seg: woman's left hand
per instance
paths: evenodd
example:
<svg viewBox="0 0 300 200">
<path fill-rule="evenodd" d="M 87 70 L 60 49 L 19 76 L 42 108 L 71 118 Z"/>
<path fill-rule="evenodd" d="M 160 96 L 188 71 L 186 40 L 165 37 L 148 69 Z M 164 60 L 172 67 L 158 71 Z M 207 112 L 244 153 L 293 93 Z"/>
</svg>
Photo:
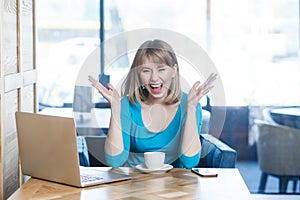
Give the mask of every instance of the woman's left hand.
<svg viewBox="0 0 300 200">
<path fill-rule="evenodd" d="M 216 79 L 218 74 L 212 73 L 202 85 L 200 81 L 198 81 L 196 82 L 191 89 L 188 94 L 188 105 L 191 105 L 196 106 L 197 104 L 203 96 L 207 94 L 214 86 L 213 87 L 213 83 Z"/>
<path fill-rule="evenodd" d="M 112 84 L 108 83 L 107 85 L 108 89 L 104 86 L 97 80 L 91 76 L 88 76 L 88 79 L 91 83 L 93 87 L 97 89 L 106 100 L 110 103 L 110 104 L 112 108 L 114 103 L 119 103 L 120 101 L 120 96 L 116 89 L 114 88 Z"/>
</svg>

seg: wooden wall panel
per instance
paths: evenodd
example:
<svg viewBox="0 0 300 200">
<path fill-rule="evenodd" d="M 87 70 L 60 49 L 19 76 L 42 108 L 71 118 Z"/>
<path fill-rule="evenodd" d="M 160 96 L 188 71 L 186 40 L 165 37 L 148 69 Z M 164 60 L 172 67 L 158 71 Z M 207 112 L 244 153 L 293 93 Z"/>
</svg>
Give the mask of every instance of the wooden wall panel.
<svg viewBox="0 0 300 200">
<path fill-rule="evenodd" d="M 33 37 L 33 23 L 32 18 L 33 20 L 32 5 L 32 1 L 30 0 L 23 0 L 22 2 L 21 13 L 21 17 L 22 21 L 21 26 L 21 38 L 22 36 L 21 43 L 21 48 L 22 48 L 21 52 L 21 56 L 22 60 L 21 61 L 23 70 L 25 71 L 33 69 L 34 67 L 33 62 L 34 64 L 33 57 L 33 48 L 34 50 L 33 44 L 34 46 Z"/>
<path fill-rule="evenodd" d="M 3 128 L 5 125 L 5 129 L 3 132 L 3 138 L 5 138 L 9 136 L 6 134 L 15 134 L 12 132 L 16 132 L 15 121 L 15 113 L 18 109 L 18 92 L 17 90 L 13 90 L 13 91 L 5 93 L 3 96 L 3 108 L 5 111 L 5 115 L 2 116 L 3 120 Z"/>
<path fill-rule="evenodd" d="M 19 73 L 13 73 L 15 74 L 4 75 L 4 92 L 8 92 L 12 90 L 15 90 L 21 87 L 23 82 L 22 75 Z"/>
<path fill-rule="evenodd" d="M 16 144 L 16 132 L 14 131 L 15 127 L 13 112 L 17 109 L 16 98 L 17 91 L 11 92 L 5 92 L 5 86 L 11 87 L 12 83 L 10 77 L 7 78 L 8 82 L 5 81 L 7 75 L 11 75 L 18 72 L 17 62 L 18 64 L 17 38 L 18 34 L 17 29 L 17 2 L 13 0 L 4 0 L 2 4 L 2 9 L 1 11 L 2 15 L 1 24 L 2 22 L 1 33 L 1 77 L 3 81 L 3 87 L 1 98 L 2 102 L 1 117 L 1 161 L 2 159 L 1 168 L 1 199 L 7 199 L 15 190 L 18 186 L 18 150 Z"/>
<path fill-rule="evenodd" d="M 18 161 L 18 147 L 15 120 L 15 112 L 18 111 L 36 112 L 36 90 L 37 72 L 35 69 L 35 35 L 33 13 L 34 0 L 0 0 L 0 123 L 0 178 L 0 199 L 6 199 L 18 188 L 22 178 Z"/>
<path fill-rule="evenodd" d="M 3 180 L 2 171 L 3 161 L 2 154 L 3 156 L 2 149 L 2 134 L 3 130 L 2 125 L 2 112 L 3 114 L 2 107 L 2 96 L 3 92 L 2 85 L 3 87 L 2 80 L 3 82 L 2 75 L 2 48 L 3 44 L 2 39 L 2 31 L 4 27 L 3 24 L 3 2 L 0 0 L 0 199 L 2 199 L 3 189 L 2 178 Z"/>
<path fill-rule="evenodd" d="M 16 29 L 17 25 L 16 5 L 16 1 L 12 0 L 3 0 L 2 17 L 2 53 L 1 57 L 2 63 L 2 73 L 5 75 L 18 72 L 17 71 L 17 33 Z"/>
<path fill-rule="evenodd" d="M 23 73 L 23 84 L 24 86 L 31 85 L 37 82 L 37 70 L 33 69 L 35 70 L 31 70 L 25 71 Z"/>
<path fill-rule="evenodd" d="M 21 103 L 22 111 L 28 112 L 32 112 L 36 111 L 34 109 L 34 104 L 33 104 L 35 96 L 34 95 L 34 89 L 35 91 L 34 87 L 36 86 L 32 85 L 27 86 L 23 87 L 22 92 L 22 101 Z"/>
<path fill-rule="evenodd" d="M 8 198 L 18 187 L 18 156 L 17 139 L 15 121 L 15 113 L 18 109 L 18 90 L 14 90 L 4 94 L 3 99 L 3 107 L 5 111 L 5 115 L 3 115 L 3 134 L 2 138 L 3 162 L 5 162 L 3 165 L 3 195 L 4 199 Z"/>
</svg>

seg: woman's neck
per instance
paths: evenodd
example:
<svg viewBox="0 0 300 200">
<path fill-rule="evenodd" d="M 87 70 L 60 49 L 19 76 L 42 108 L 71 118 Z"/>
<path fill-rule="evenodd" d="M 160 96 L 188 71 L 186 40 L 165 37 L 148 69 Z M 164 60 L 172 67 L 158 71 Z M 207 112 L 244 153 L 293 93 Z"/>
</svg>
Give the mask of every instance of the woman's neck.
<svg viewBox="0 0 300 200">
<path fill-rule="evenodd" d="M 168 105 L 164 103 L 159 103 L 151 104 L 141 103 L 141 111 L 143 123 L 147 129 L 153 132 L 159 132 L 167 128 L 171 122 L 174 118 L 178 109 L 180 102 L 176 102 L 178 103 Z"/>
</svg>

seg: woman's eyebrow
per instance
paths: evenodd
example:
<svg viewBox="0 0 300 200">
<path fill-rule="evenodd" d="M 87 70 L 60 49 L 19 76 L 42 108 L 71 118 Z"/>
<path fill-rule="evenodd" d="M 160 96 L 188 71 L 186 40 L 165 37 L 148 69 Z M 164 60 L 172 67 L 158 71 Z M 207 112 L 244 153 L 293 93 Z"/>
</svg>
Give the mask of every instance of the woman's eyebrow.
<svg viewBox="0 0 300 200">
<path fill-rule="evenodd" d="M 168 66 L 168 65 L 161 63 L 157 64 L 158 69 L 159 68 L 162 68 Z"/>
<path fill-rule="evenodd" d="M 151 67 L 149 67 L 145 65 L 144 65 L 139 68 L 141 69 L 149 69 Z"/>
</svg>

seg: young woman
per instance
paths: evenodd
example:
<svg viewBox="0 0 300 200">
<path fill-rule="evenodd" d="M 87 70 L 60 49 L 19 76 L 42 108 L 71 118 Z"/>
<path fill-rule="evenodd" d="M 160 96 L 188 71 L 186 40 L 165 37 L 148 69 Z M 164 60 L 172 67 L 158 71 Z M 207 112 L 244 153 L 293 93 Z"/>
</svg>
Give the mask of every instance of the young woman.
<svg viewBox="0 0 300 200">
<path fill-rule="evenodd" d="M 200 158 L 201 148 L 201 144 L 199 136 L 201 128 L 202 118 L 202 112 L 199 100 L 213 88 L 212 84 L 216 78 L 216 74 L 211 74 L 207 80 L 201 85 L 199 81 L 195 83 L 188 94 L 181 91 L 179 77 L 179 68 L 176 56 L 171 46 L 166 42 L 159 40 L 150 40 L 143 43 L 138 50 L 136 54 L 128 74 L 122 85 L 122 98 L 112 85 L 108 84 L 109 90 L 91 76 L 88 77 L 92 84 L 109 102 L 112 110 L 109 129 L 105 145 L 105 152 L 107 164 L 113 167 L 125 166 L 134 167 L 139 164 L 144 163 L 143 153 L 151 151 L 161 151 L 166 153 L 165 163 L 171 164 L 175 167 L 191 168 L 197 165 Z"/>
</svg>

